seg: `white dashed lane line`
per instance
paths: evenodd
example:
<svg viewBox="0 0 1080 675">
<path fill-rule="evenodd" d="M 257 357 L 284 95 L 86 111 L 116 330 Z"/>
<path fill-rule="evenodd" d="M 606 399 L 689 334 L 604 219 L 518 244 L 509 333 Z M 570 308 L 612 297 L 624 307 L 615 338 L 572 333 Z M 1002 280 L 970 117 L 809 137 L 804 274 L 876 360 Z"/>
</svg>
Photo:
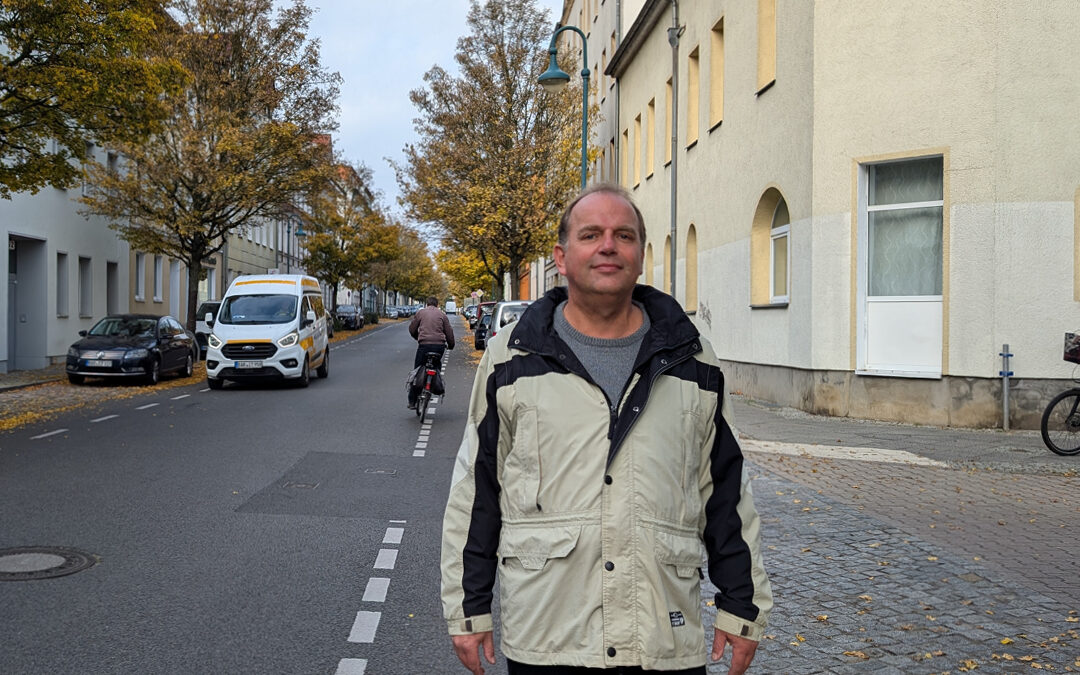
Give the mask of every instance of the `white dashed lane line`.
<svg viewBox="0 0 1080 675">
<path fill-rule="evenodd" d="M 362 600 L 364 602 L 384 602 L 385 600 L 390 581 L 390 578 L 372 577 L 368 581 Z"/>
<path fill-rule="evenodd" d="M 335 671 L 335 675 L 365 675 L 366 669 L 366 659 L 353 659 L 342 659 L 339 663 L 337 670 Z"/>
<path fill-rule="evenodd" d="M 382 612 L 366 608 L 357 612 L 347 639 L 349 643 L 364 644 L 374 644 Z M 361 602 L 377 604 L 385 602 L 391 579 L 383 576 L 374 576 L 369 578 Z M 368 660 L 359 658 L 341 658 L 334 675 L 365 675 Z M 404 534 L 406 520 L 391 520 L 382 540 L 382 545 L 400 545 Z M 380 548 L 372 569 L 393 570 L 396 564 L 398 549 Z"/>
<path fill-rule="evenodd" d="M 145 405 L 136 407 L 135 410 L 143 410 L 151 408 L 160 405 L 159 403 L 151 403 Z"/>
<path fill-rule="evenodd" d="M 391 570 L 395 568 L 398 550 L 394 549 L 380 549 L 377 555 L 376 561 L 374 565 L 374 569 L 387 569 Z"/>
<path fill-rule="evenodd" d="M 31 440 L 41 439 L 64 433 L 68 431 L 68 429 L 60 429 L 41 434 L 31 437 Z"/>
<path fill-rule="evenodd" d="M 177 396 L 171 398 L 170 400 L 180 400 L 186 398 L 190 396 L 190 394 L 185 394 Z"/>
<path fill-rule="evenodd" d="M 119 417 L 120 416 L 116 414 L 111 414 L 113 415 L 109 415 L 90 420 L 91 423 L 98 423 Z"/>
<path fill-rule="evenodd" d="M 370 643 L 374 642 L 375 637 L 379 622 L 381 618 L 381 612 L 359 611 L 354 622 L 349 636 L 348 641 L 354 643 Z"/>
</svg>

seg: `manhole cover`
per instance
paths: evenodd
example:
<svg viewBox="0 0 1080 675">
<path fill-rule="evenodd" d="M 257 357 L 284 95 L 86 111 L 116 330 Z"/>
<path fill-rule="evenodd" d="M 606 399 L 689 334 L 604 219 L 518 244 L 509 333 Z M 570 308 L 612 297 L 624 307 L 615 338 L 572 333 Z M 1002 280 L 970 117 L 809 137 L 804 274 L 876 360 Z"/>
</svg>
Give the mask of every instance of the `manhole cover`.
<svg viewBox="0 0 1080 675">
<path fill-rule="evenodd" d="M 0 581 L 16 581 L 42 579 L 64 576 L 87 569 L 95 564 L 96 560 L 92 555 L 71 548 L 59 547 L 35 547 L 0 549 Z"/>
</svg>

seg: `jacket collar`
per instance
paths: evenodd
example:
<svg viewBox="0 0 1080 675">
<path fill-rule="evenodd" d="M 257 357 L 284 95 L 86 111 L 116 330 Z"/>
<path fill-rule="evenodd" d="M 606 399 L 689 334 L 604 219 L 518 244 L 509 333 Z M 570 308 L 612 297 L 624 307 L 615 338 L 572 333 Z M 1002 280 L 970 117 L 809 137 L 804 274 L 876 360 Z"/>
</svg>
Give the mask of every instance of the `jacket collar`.
<svg viewBox="0 0 1080 675">
<path fill-rule="evenodd" d="M 688 346 L 692 354 L 700 351 L 699 332 L 680 305 L 669 295 L 649 286 L 639 284 L 634 287 L 633 299 L 641 303 L 649 315 L 651 326 L 643 341 L 638 363 L 662 351 L 671 351 Z M 554 313 L 557 306 L 569 297 L 566 287 L 556 287 L 549 291 L 540 299 L 532 304 L 517 322 L 510 337 L 510 346 L 545 355 L 555 355 L 558 350 L 558 337 L 554 329 Z"/>
</svg>

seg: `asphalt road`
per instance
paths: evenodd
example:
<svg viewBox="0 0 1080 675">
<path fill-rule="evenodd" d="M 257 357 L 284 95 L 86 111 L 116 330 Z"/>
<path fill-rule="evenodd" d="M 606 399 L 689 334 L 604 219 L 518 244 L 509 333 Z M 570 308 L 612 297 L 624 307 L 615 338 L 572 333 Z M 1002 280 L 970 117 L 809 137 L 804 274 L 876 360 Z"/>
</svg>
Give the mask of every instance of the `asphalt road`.
<svg viewBox="0 0 1080 675">
<path fill-rule="evenodd" d="M 412 364 L 414 345 L 403 324 L 397 322 L 334 345 L 328 379 L 313 378 L 309 389 L 233 385 L 211 393 L 202 382 L 74 411 L 41 425 L 24 427 L 5 437 L 0 457 L 0 548 L 35 545 L 72 547 L 100 558 L 87 570 L 58 578 L 0 583 L 0 662 L 5 673 L 445 673 L 460 669 L 451 652 L 438 601 L 438 538 L 454 452 L 459 442 L 474 365 L 465 360 L 472 343 L 466 339 L 446 360 L 447 395 L 436 407 L 426 434 L 405 404 L 404 379 Z"/>
</svg>

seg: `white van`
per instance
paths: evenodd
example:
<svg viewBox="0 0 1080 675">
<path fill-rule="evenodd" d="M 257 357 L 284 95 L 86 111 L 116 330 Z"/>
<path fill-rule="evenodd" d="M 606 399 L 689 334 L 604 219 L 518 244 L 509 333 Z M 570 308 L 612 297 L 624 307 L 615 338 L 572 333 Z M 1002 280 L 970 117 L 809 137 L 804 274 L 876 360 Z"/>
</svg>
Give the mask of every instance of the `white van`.
<svg viewBox="0 0 1080 675">
<path fill-rule="evenodd" d="M 328 377 L 329 362 L 328 327 L 320 285 L 315 278 L 303 275 L 246 275 L 234 280 L 225 294 L 216 316 L 207 315 L 204 319 L 211 328 L 207 341 L 206 365 L 208 386 L 212 389 L 221 389 L 225 380 L 243 381 L 290 380 L 305 388 L 309 383 L 310 369 L 314 368 L 319 377 Z"/>
<path fill-rule="evenodd" d="M 450 314 L 457 314 L 457 306 L 455 301 L 451 299 L 445 302 L 445 313 L 449 315 Z"/>
</svg>

